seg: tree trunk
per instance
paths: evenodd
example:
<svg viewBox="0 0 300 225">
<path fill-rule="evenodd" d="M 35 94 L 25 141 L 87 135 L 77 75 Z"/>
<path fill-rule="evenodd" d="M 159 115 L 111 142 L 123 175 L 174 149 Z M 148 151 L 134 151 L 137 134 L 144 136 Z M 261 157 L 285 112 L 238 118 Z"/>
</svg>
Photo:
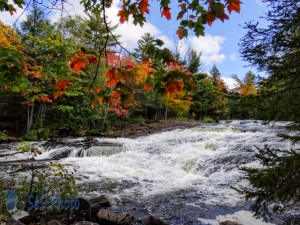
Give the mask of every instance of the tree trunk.
<svg viewBox="0 0 300 225">
<path fill-rule="evenodd" d="M 27 133 L 31 131 L 33 122 L 34 106 L 33 104 L 32 106 L 28 106 L 27 111 Z"/>
</svg>

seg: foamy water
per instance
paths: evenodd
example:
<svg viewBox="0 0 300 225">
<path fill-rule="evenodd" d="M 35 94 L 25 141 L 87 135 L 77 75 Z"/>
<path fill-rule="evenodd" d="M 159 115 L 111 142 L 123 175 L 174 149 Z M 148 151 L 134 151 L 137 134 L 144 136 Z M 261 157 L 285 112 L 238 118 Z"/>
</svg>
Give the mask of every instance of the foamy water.
<svg viewBox="0 0 300 225">
<path fill-rule="evenodd" d="M 189 129 L 179 129 L 150 135 L 133 139 L 121 138 L 114 139 L 100 138 L 93 140 L 100 145 L 83 148 L 76 146 L 72 146 L 72 143 L 84 142 L 84 139 L 64 139 L 64 143 L 53 148 L 46 148 L 40 143 L 35 143 L 45 153 L 37 158 L 39 159 L 49 158 L 69 150 L 68 157 L 58 160 L 67 167 L 78 166 L 77 175 L 80 182 L 87 186 L 88 184 L 99 185 L 99 191 L 95 190 L 88 194 L 98 196 L 106 188 L 108 195 L 120 197 L 128 196 L 138 198 L 142 198 L 171 193 L 180 190 L 191 189 L 199 193 L 199 202 L 212 205 L 222 205 L 235 206 L 246 202 L 232 187 L 248 186 L 239 168 L 243 166 L 260 167 L 254 156 L 257 151 L 256 147 L 267 145 L 284 149 L 288 149 L 292 147 L 290 143 L 277 137 L 278 132 L 283 132 L 287 123 L 279 123 L 264 125 L 260 122 L 248 121 L 233 121 L 235 122 L 212 125 L 202 125 Z M 255 220 L 249 213 L 242 212 L 240 217 L 250 217 Z M 120 188 L 110 189 L 112 184 L 121 186 Z M 205 221 L 213 224 L 221 218 L 215 220 Z M 111 143 L 111 146 L 102 146 L 101 143 Z M 20 154 L 13 159 L 21 159 Z M 191 203 L 197 205 L 197 201 Z M 252 224 L 261 224 L 257 222 Z"/>
</svg>

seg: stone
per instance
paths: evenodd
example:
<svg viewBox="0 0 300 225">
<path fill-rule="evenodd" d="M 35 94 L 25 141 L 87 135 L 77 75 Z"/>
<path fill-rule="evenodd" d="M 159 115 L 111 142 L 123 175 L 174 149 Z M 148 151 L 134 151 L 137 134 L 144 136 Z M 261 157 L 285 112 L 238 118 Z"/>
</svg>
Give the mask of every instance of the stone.
<svg viewBox="0 0 300 225">
<path fill-rule="evenodd" d="M 117 216 L 112 210 L 108 209 L 100 209 L 98 213 L 97 214 L 97 222 L 98 222 L 102 225 L 102 224 L 105 225 L 116 225 L 117 223 Z"/>
<path fill-rule="evenodd" d="M 119 218 L 118 216 L 117 223 L 119 225 L 129 225 L 134 221 L 134 217 L 128 214 L 125 214 L 121 215 Z"/>
<path fill-rule="evenodd" d="M 90 202 L 88 200 L 81 198 L 79 198 L 80 204 L 79 209 L 75 211 L 74 211 L 76 216 L 75 220 L 78 221 L 84 220 L 87 221 L 92 221 L 91 211 Z"/>
<path fill-rule="evenodd" d="M 144 221 L 144 225 L 168 225 L 168 224 L 158 217 L 154 215 L 150 214 Z"/>
<path fill-rule="evenodd" d="M 230 221 L 222 221 L 224 222 L 220 222 L 219 225 L 243 225 L 241 224 L 236 222 Z"/>
<path fill-rule="evenodd" d="M 56 220 L 51 220 L 46 224 L 49 225 L 61 225 L 63 224 L 58 221 Z"/>
<path fill-rule="evenodd" d="M 100 223 L 98 224 L 105 225 L 130 225 L 134 221 L 134 217 L 133 217 L 128 214 L 117 215 L 117 214 L 110 209 L 100 209 L 97 215 L 97 220 L 95 221 Z"/>
<path fill-rule="evenodd" d="M 16 220 L 12 218 L 8 218 L 6 222 L 6 225 L 23 225 L 25 224 L 20 221 Z"/>
<path fill-rule="evenodd" d="M 107 208 L 111 206 L 109 200 L 103 195 L 99 196 L 101 197 L 94 198 L 89 200 L 90 204 L 92 217 L 96 217 L 97 214 L 101 208 Z"/>
<path fill-rule="evenodd" d="M 87 221 L 79 221 L 74 224 L 75 225 L 99 225 L 99 224 Z"/>
<path fill-rule="evenodd" d="M 28 212 L 27 212 L 23 210 L 19 210 L 15 211 L 12 215 L 12 218 L 16 220 L 19 220 L 28 216 L 29 215 Z"/>
</svg>

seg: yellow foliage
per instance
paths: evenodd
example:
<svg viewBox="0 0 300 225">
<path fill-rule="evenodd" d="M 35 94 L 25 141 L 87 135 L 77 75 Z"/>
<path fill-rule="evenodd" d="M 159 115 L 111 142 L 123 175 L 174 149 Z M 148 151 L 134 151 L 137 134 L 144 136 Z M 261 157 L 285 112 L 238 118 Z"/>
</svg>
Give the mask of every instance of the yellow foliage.
<svg viewBox="0 0 300 225">
<path fill-rule="evenodd" d="M 21 42 L 19 39 L 17 34 L 13 28 L 9 26 L 7 26 L 3 23 L 0 20 L 0 47 L 9 48 L 17 48 L 20 46 Z"/>
<path fill-rule="evenodd" d="M 193 102 L 192 101 L 191 93 L 190 93 L 183 91 L 177 91 L 179 92 L 174 92 L 172 95 L 168 94 L 163 98 L 163 99 L 167 107 L 172 110 L 176 112 L 179 116 L 183 116 L 187 114 Z"/>
<path fill-rule="evenodd" d="M 151 61 L 147 63 L 136 63 L 135 68 L 135 82 L 138 84 L 145 84 L 148 78 L 154 70 L 152 67 Z"/>
</svg>

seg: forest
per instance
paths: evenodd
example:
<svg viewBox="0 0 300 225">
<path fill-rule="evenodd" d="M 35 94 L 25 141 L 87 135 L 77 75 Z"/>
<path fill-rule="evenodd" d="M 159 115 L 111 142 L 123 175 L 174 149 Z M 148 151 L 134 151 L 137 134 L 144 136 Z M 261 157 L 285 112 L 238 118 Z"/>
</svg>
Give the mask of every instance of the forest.
<svg viewBox="0 0 300 225">
<path fill-rule="evenodd" d="M 268 76 L 260 77 L 250 71 L 245 74 L 232 74 L 236 87 L 230 90 L 222 79 L 222 73 L 215 64 L 208 73 L 201 71 L 201 54 L 197 54 L 197 49 L 188 49 L 184 55 L 180 54 L 177 49 L 166 49 L 163 41 L 154 37 L 149 33 L 144 33 L 133 52 L 123 48 L 118 35 L 113 35 L 117 25 L 108 21 L 104 10 L 112 5 L 111 1 L 89 1 L 85 0 L 81 2 L 86 10 L 86 17 L 78 16 L 64 16 L 55 22 L 51 21 L 43 6 L 37 3 L 28 9 L 27 18 L 15 27 L 0 22 L 0 141 L 6 141 L 13 135 L 17 140 L 36 141 L 61 136 L 106 136 L 117 137 L 119 130 L 125 129 L 130 124 L 143 125 L 149 121 L 157 121 L 162 120 L 197 121 L 205 123 L 217 123 L 221 120 L 249 119 L 269 121 L 291 121 L 289 128 L 293 131 L 291 135 L 282 135 L 282 140 L 288 140 L 296 146 L 299 141 L 300 105 L 300 64 L 300 14 L 299 1 L 290 0 L 286 1 L 262 0 L 269 5 L 270 10 L 264 17 L 269 23 L 267 27 L 261 27 L 255 21 L 245 24 L 246 35 L 240 40 L 240 51 L 242 58 L 261 71 L 265 72 Z M 263 169 L 242 168 L 253 187 L 238 189 L 246 198 L 256 200 L 252 208 L 259 216 L 264 214 L 271 209 L 275 211 L 299 203 L 299 160 L 299 149 L 291 149 L 281 150 L 268 146 L 258 149 L 257 157 L 264 166 Z M 215 20 L 227 20 L 231 12 L 240 12 L 240 0 L 208 1 L 202 5 L 197 1 L 178 1 L 180 10 L 176 18 L 181 21 L 176 33 L 179 39 L 187 37 L 190 31 L 198 35 L 204 35 L 206 25 L 212 26 Z M 121 23 L 127 22 L 130 15 L 134 18 L 134 24 L 143 25 L 145 21 L 145 13 L 149 14 L 149 4 L 147 0 L 124 2 L 118 14 Z M 17 8 L 26 6 L 24 1 L 14 0 L 12 5 L 0 0 L 0 9 L 14 14 Z M 168 20 L 171 16 L 170 11 L 170 1 L 162 0 L 160 4 L 161 16 Z M 183 19 L 190 12 L 189 19 Z"/>
</svg>

